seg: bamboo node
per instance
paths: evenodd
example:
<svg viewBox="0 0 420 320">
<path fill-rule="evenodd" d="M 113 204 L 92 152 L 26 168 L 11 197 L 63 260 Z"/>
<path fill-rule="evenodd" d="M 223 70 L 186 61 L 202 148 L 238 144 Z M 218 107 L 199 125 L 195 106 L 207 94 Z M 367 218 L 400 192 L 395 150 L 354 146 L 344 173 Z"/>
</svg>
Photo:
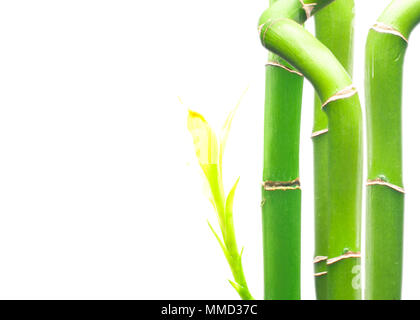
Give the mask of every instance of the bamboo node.
<svg viewBox="0 0 420 320">
<path fill-rule="evenodd" d="M 332 96 L 329 98 L 322 104 L 321 108 L 323 108 L 330 103 L 341 99 L 345 99 L 351 97 L 357 93 L 357 89 L 355 88 L 353 84 L 337 92 Z"/>
<path fill-rule="evenodd" d="M 303 77 L 303 74 L 296 70 L 294 70 L 290 68 L 275 61 L 268 61 L 266 64 L 266 66 L 273 66 L 282 68 L 291 73 L 293 73 Z"/>
<path fill-rule="evenodd" d="M 385 181 L 380 178 L 379 178 L 372 180 L 368 180 L 366 184 L 367 186 L 380 185 L 388 187 L 398 192 L 405 194 L 405 192 L 404 188 L 390 183 Z"/>
<path fill-rule="evenodd" d="M 326 129 L 320 130 L 312 133 L 311 138 L 314 138 L 319 136 L 328 132 L 328 128 Z"/>
<path fill-rule="evenodd" d="M 361 258 L 361 253 L 359 252 L 355 252 L 349 251 L 337 257 L 331 258 L 327 260 L 327 265 L 330 265 L 345 259 L 352 258 Z"/>
<path fill-rule="evenodd" d="M 328 260 L 328 257 L 326 256 L 317 256 L 313 259 L 313 263 L 316 264 L 320 262 Z"/>
<path fill-rule="evenodd" d="M 276 23 L 282 20 L 284 20 L 284 18 L 281 18 L 273 20 L 271 18 L 266 21 L 268 22 L 266 22 L 259 27 L 259 31 L 261 35 L 261 32 L 265 25 L 268 24 L 268 26 L 266 27 L 262 36 L 262 38 L 260 34 L 261 42 L 265 45 L 265 37 L 268 30 Z"/>
<path fill-rule="evenodd" d="M 392 34 L 397 36 L 401 38 L 406 42 L 408 43 L 408 39 L 399 31 L 391 26 L 385 24 L 380 22 L 377 22 L 370 28 L 378 32 L 383 33 Z"/>
<path fill-rule="evenodd" d="M 326 271 L 322 271 L 324 272 L 315 273 L 314 275 L 315 277 L 319 277 L 322 276 L 327 275 L 328 272 Z"/>
<path fill-rule="evenodd" d="M 313 10 L 317 4 L 318 3 L 306 3 L 302 0 L 299 0 L 301 4 L 303 9 L 305 12 L 307 18 L 308 20 L 311 16 Z"/>
<path fill-rule="evenodd" d="M 289 181 L 264 181 L 262 184 L 264 190 L 269 191 L 274 191 L 279 190 L 283 191 L 290 190 L 296 190 L 301 189 L 300 184 L 300 180 L 301 179 L 297 178 L 296 179 Z"/>
</svg>

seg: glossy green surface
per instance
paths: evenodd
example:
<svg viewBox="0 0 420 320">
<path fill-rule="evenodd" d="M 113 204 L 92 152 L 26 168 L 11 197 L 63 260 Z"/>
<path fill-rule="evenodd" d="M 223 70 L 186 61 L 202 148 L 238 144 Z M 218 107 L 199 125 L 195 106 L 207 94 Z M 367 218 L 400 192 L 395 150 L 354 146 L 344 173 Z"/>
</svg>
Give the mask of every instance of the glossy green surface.
<svg viewBox="0 0 420 320">
<path fill-rule="evenodd" d="M 377 21 L 393 27 L 399 31 L 407 38 L 408 38 L 411 32 L 419 22 L 420 8 L 420 2 L 417 0 L 393 0 L 390 4 L 384 11 L 381 15 Z"/>
<path fill-rule="evenodd" d="M 301 194 L 301 190 L 288 190 L 286 191 L 263 191 L 263 233 L 264 255 L 264 266 L 265 282 L 264 291 L 265 299 L 270 300 L 291 300 L 300 299 L 300 257 L 301 253 L 300 244 L 300 225 L 301 221 L 300 214 Z"/>
<path fill-rule="evenodd" d="M 324 108 L 327 114 L 329 127 L 328 138 L 328 161 L 329 165 L 328 188 L 330 207 L 330 226 L 328 257 L 337 257 L 347 250 L 356 252 L 360 251 L 360 216 L 362 165 L 362 135 L 360 102 L 356 93 L 352 97 L 331 102 Z M 328 49 L 301 26 L 295 22 L 288 19 L 279 19 L 274 23 L 264 25 L 261 30 L 261 40 L 264 46 L 287 61 L 306 76 L 315 88 L 321 100 L 325 102 L 336 93 L 352 84 L 351 79 L 345 69 Z M 354 278 L 354 274 L 348 274 L 349 268 L 343 268 L 341 273 L 339 265 L 352 264 L 351 273 L 355 267 L 359 268 L 360 259 L 347 259 L 334 264 L 334 286 L 328 285 L 327 299 L 360 299 L 360 287 L 353 287 L 349 279 Z"/>
<path fill-rule="evenodd" d="M 353 68 L 353 38 L 354 0 L 337 0 L 315 15 L 315 34 L 318 40 L 331 50 L 337 59 L 351 76 Z M 314 159 L 314 186 L 315 230 L 315 251 L 314 256 L 328 256 L 329 230 L 329 203 L 328 198 L 329 194 L 325 191 L 328 187 L 328 132 L 319 136 L 313 137 Z M 314 107 L 314 121 L 313 132 L 317 132 L 328 128 L 328 121 L 327 116 L 321 107 L 321 102 L 316 94 L 315 96 Z M 323 300 L 327 298 L 327 283 L 329 275 L 315 276 L 315 286 L 317 299 Z M 314 269 L 315 273 L 325 272 L 327 268 L 325 260 L 315 264 Z"/>
<path fill-rule="evenodd" d="M 268 300 L 300 299 L 300 216 L 301 194 L 300 190 L 276 191 L 267 191 L 262 189 L 262 211 L 264 270 L 264 297 Z M 299 175 L 299 152 L 300 124 L 303 78 L 300 76 L 275 66 L 266 65 L 266 88 L 264 126 L 264 158 L 263 181 L 290 181 L 296 179 Z M 277 61 L 283 64 L 285 63 L 277 57 L 270 54 L 270 61 Z"/>
<path fill-rule="evenodd" d="M 267 191 L 262 188 L 262 215 L 264 270 L 264 299 L 269 300 L 300 299 L 300 217 L 301 195 L 300 190 L 277 191 Z M 264 154 L 263 181 L 290 181 L 296 179 L 299 175 L 299 155 L 300 123 L 303 81 L 302 77 L 276 66 L 266 65 L 266 82 L 264 120 Z M 276 7 L 276 14 L 286 14 L 290 17 L 299 21 L 303 19 L 301 5 L 294 1 L 279 1 Z M 269 53 L 269 61 L 276 62 L 291 68 L 289 64 L 273 53 Z M 271 0 L 269 5 L 273 5 L 276 1 Z"/>
<path fill-rule="evenodd" d="M 264 268 L 264 293 L 265 299 L 300 299 L 300 245 L 301 229 L 300 225 L 301 213 L 301 193 L 299 189 L 283 191 L 268 191 L 262 188 L 262 213 Z M 303 78 L 277 66 L 267 65 L 266 70 L 265 114 L 264 119 L 264 158 L 263 181 L 290 181 L 299 177 L 299 154 L 300 124 Z M 283 1 L 270 0 L 270 9 L 264 12 L 261 21 L 268 20 L 273 20 L 284 17 L 302 23 L 308 18 L 299 0 L 289 0 Z M 293 68 L 291 65 L 273 53 L 269 53 L 269 61 Z M 319 1 L 318 10 L 332 1 Z"/>
<path fill-rule="evenodd" d="M 366 46 L 366 63 L 365 84 L 368 148 L 368 179 L 373 180 L 379 179 L 403 188 L 402 165 L 402 133 L 401 122 L 402 82 L 404 58 L 407 45 L 406 41 L 397 35 L 370 30 Z M 366 261 L 366 288 L 365 295 L 366 299 L 400 299 L 402 284 L 403 230 L 404 208 L 404 194 L 386 186 L 374 185 L 367 188 Z M 420 0 L 392 1 L 379 18 L 378 21 L 395 29 L 408 39 L 412 29 L 420 22 Z"/>
<path fill-rule="evenodd" d="M 366 230 L 367 234 L 366 253 L 366 285 L 365 298 L 369 300 L 396 300 L 401 298 L 402 280 L 403 237 L 403 231 L 404 195 L 385 186 L 369 186 L 367 189 L 367 217 Z"/>
<path fill-rule="evenodd" d="M 362 121 L 359 97 L 355 95 L 349 98 L 335 101 L 329 104 L 326 110 L 329 125 L 328 140 L 328 156 L 329 170 L 328 187 L 330 212 L 328 257 L 331 258 L 343 255 L 346 251 L 361 252 L 360 240 L 361 236 L 361 210 L 362 188 Z M 360 259 L 350 258 L 338 262 L 328 267 L 327 299 L 361 299 L 361 287 L 353 287 L 349 279 L 349 270 L 351 271 L 352 277 L 357 277 L 356 270 L 360 271 Z M 352 270 L 344 268 L 339 273 L 341 265 L 352 265 Z M 337 270 L 334 274 L 331 270 Z"/>
</svg>

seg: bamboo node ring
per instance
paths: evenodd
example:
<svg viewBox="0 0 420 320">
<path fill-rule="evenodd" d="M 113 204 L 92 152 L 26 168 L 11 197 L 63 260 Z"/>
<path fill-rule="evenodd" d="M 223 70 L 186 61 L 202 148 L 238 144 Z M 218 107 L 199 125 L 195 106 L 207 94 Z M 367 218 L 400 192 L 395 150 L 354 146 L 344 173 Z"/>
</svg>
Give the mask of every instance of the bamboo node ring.
<svg viewBox="0 0 420 320">
<path fill-rule="evenodd" d="M 264 181 L 262 184 L 264 190 L 269 191 L 274 191 L 279 190 L 283 191 L 290 190 L 296 190 L 301 189 L 300 184 L 300 180 L 301 179 L 297 178 L 296 179 L 289 181 Z"/>
<path fill-rule="evenodd" d="M 271 18 L 266 21 L 268 22 L 266 22 L 260 26 L 259 27 L 259 32 L 261 33 L 262 30 L 267 23 L 268 25 L 265 29 L 261 39 L 262 42 L 265 46 L 265 37 L 268 30 L 276 23 L 282 20 L 284 20 L 284 18 L 281 18 L 273 20 Z"/>
<path fill-rule="evenodd" d="M 380 22 L 377 22 L 370 28 L 378 32 L 383 33 L 392 34 L 397 36 L 401 38 L 406 42 L 408 43 L 408 39 L 399 31 L 391 26 L 385 24 Z"/>
<path fill-rule="evenodd" d="M 352 258 L 361 258 L 361 253 L 359 252 L 355 252 L 349 251 L 337 257 L 331 258 L 327 260 L 327 265 L 330 265 L 345 259 Z"/>
<path fill-rule="evenodd" d="M 388 187 L 398 192 L 405 194 L 405 192 L 404 188 L 390 183 L 385 181 L 380 178 L 379 178 L 372 180 L 368 180 L 366 184 L 367 186 L 380 185 Z"/>
<path fill-rule="evenodd" d="M 341 99 L 345 99 L 351 97 L 357 93 L 357 89 L 355 88 L 353 84 L 337 92 L 332 96 L 329 98 L 322 104 L 321 108 L 323 108 L 330 103 Z"/>
<path fill-rule="evenodd" d="M 294 70 L 290 68 L 275 61 L 268 61 L 266 64 L 266 66 L 273 66 L 282 68 L 289 72 L 303 77 L 303 74 L 296 70 Z"/>
<path fill-rule="evenodd" d="M 328 257 L 326 256 L 317 256 L 313 259 L 313 263 L 316 264 L 320 262 L 328 260 Z"/>
<path fill-rule="evenodd" d="M 307 19 L 309 19 L 311 16 L 312 12 L 314 8 L 317 4 L 318 3 L 304 3 L 304 1 L 303 0 L 299 0 L 302 6 L 302 7 L 306 14 Z"/>
<path fill-rule="evenodd" d="M 314 276 L 317 277 L 325 275 L 327 275 L 328 272 L 326 271 L 322 271 L 324 272 L 315 273 Z"/>
<path fill-rule="evenodd" d="M 328 132 L 328 128 L 326 129 L 325 129 L 313 132 L 311 136 L 311 138 L 314 138 L 319 136 Z"/>
</svg>

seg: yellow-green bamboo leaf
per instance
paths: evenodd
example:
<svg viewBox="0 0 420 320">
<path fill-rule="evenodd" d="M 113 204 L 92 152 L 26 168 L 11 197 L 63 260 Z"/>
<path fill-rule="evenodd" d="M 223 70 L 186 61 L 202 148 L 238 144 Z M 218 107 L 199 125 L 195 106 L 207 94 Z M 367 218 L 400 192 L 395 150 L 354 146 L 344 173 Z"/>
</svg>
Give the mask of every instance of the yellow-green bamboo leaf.
<svg viewBox="0 0 420 320">
<path fill-rule="evenodd" d="M 195 148 L 196 155 L 201 166 L 207 175 L 206 169 L 210 165 L 218 165 L 218 144 L 217 137 L 215 133 L 211 127 L 202 115 L 195 111 L 189 110 L 187 123 L 188 129 L 192 135 Z"/>
<path fill-rule="evenodd" d="M 239 182 L 239 176 L 238 178 L 228 194 L 226 201 L 225 211 L 225 215 L 226 237 L 226 245 L 229 250 L 233 249 L 237 251 L 236 239 L 234 231 L 233 216 L 233 202 L 235 194 L 236 189 Z"/>
<path fill-rule="evenodd" d="M 227 259 L 229 256 L 229 255 L 224 244 L 217 233 L 212 226 L 209 221 L 207 221 L 208 225 L 211 230 L 211 231 L 216 238 L 226 257 Z"/>
</svg>

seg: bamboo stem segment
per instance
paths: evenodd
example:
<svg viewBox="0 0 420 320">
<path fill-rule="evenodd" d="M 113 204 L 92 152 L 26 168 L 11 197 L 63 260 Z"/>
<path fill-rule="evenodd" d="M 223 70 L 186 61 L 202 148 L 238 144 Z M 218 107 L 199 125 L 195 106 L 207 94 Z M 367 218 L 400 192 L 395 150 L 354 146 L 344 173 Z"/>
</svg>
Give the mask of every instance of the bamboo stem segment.
<svg viewBox="0 0 420 320">
<path fill-rule="evenodd" d="M 328 139 L 327 135 L 328 129 L 328 122 L 326 114 L 322 110 L 322 104 L 317 95 L 315 95 L 314 108 L 314 123 L 312 136 L 313 140 L 314 160 L 314 173 L 315 243 L 314 264 L 316 297 L 320 300 L 327 300 L 327 278 L 328 280 L 326 259 L 318 259 L 328 255 L 329 231 L 329 216 L 328 193 L 324 191 L 328 189 Z M 335 56 L 351 76 L 353 67 L 353 34 L 354 4 L 354 0 L 337 0 L 315 15 L 315 34 L 318 40 L 324 44 Z"/>
<path fill-rule="evenodd" d="M 272 64 L 266 65 L 266 88 L 264 126 L 264 163 L 262 196 L 264 203 L 262 210 L 264 257 L 265 300 L 300 299 L 300 213 L 301 191 L 299 185 L 291 183 L 299 176 L 299 155 L 300 119 L 303 81 L 303 77 L 284 61 L 270 52 L 269 59 L 287 67 L 279 67 Z"/>
<path fill-rule="evenodd" d="M 337 257 L 349 252 L 360 252 L 360 215 L 362 152 L 361 115 L 360 104 L 357 93 L 347 97 L 342 96 L 338 99 L 330 99 L 344 89 L 352 85 L 351 79 L 346 71 L 330 51 L 295 21 L 285 18 L 281 18 L 271 21 L 271 7 L 262 16 L 260 20 L 260 38 L 264 46 L 287 61 L 307 78 L 313 85 L 323 103 L 330 101 L 324 108 L 328 118 L 328 161 L 329 165 L 328 186 L 330 209 L 330 229 L 328 257 Z M 331 264 L 328 268 L 328 299 L 360 299 L 360 288 L 354 285 L 354 267 L 360 267 L 360 257 L 350 257 Z M 319 1 L 312 11 L 313 14 L 323 2 Z"/>
<path fill-rule="evenodd" d="M 303 75 L 282 58 L 270 52 L 266 69 L 266 81 L 264 121 L 264 160 L 262 198 L 262 215 L 264 266 L 264 295 L 266 300 L 300 299 L 300 271 L 301 193 L 299 181 L 299 156 L 300 122 L 303 80 Z M 313 8 L 309 1 L 293 0 L 280 1 L 270 0 L 270 15 L 267 19 L 267 24 L 275 24 L 277 19 L 286 17 L 302 23 L 307 19 L 308 8 Z M 323 0 L 315 7 L 319 9 L 330 2 Z M 262 30 L 261 24 L 259 30 L 262 37 L 266 35 L 267 29 Z"/>
<path fill-rule="evenodd" d="M 404 194 L 402 174 L 402 143 L 401 120 L 402 86 L 402 77 L 404 58 L 410 33 L 420 20 L 420 0 L 412 0 L 398 1 L 394 0 L 385 10 L 369 32 L 366 47 L 366 71 L 365 75 L 368 149 L 367 217 L 366 232 L 366 299 L 400 299 L 402 283 L 403 229 L 404 201 Z"/>
</svg>

